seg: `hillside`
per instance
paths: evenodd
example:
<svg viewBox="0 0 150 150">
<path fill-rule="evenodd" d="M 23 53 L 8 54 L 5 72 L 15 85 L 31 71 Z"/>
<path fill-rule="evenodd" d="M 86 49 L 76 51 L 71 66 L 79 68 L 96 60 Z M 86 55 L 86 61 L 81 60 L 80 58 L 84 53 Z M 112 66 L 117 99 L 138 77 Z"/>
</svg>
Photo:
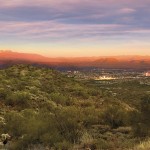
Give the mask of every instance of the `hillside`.
<svg viewBox="0 0 150 150">
<path fill-rule="evenodd" d="M 92 81 L 84 82 L 77 81 L 73 78 L 69 78 L 58 71 L 44 68 L 34 67 L 30 65 L 16 65 L 11 67 L 0 70 L 0 107 L 1 105 L 0 114 L 0 133 L 9 133 L 12 137 L 9 147 L 10 150 L 16 150 L 21 149 L 25 150 L 30 149 L 47 149 L 46 148 L 57 150 L 73 150 L 78 149 L 83 150 L 87 148 L 94 150 L 108 149 L 115 150 L 132 148 L 138 141 L 140 137 L 139 134 L 135 136 L 133 135 L 136 125 L 132 123 L 135 118 L 134 115 L 139 115 L 136 110 L 140 111 L 139 106 L 139 99 L 136 99 L 136 103 L 130 102 L 135 95 L 139 94 L 139 88 L 144 91 L 147 86 L 137 86 L 137 82 L 133 82 L 125 84 L 121 82 L 117 87 L 121 86 L 126 89 L 125 93 L 116 97 L 109 93 L 113 88 L 108 90 L 108 87 L 100 87 Z M 134 92 L 129 94 L 129 100 L 124 101 L 127 97 L 127 88 L 132 88 Z M 140 94 L 138 98 L 142 97 L 145 93 Z M 147 110 L 145 106 L 143 110 Z M 119 93 L 121 91 L 114 91 Z"/>
</svg>

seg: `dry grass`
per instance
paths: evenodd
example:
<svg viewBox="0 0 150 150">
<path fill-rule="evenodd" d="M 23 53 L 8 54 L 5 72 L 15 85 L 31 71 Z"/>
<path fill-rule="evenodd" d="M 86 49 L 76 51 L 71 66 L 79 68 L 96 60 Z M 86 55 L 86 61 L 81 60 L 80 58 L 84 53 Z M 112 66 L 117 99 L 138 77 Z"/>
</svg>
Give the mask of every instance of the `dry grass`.
<svg viewBox="0 0 150 150">
<path fill-rule="evenodd" d="M 142 142 L 133 149 L 136 150 L 150 150 L 150 139 L 147 140 L 143 142 Z"/>
</svg>

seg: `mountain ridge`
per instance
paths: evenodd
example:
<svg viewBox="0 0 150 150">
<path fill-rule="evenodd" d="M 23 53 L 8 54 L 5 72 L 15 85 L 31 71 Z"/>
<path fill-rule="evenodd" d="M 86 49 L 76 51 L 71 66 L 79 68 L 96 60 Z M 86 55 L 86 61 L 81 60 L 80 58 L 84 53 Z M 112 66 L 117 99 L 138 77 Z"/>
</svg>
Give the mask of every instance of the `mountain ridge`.
<svg viewBox="0 0 150 150">
<path fill-rule="evenodd" d="M 109 56 L 104 56 L 84 57 L 48 57 L 40 55 L 41 54 L 23 53 L 15 52 L 7 50 L 8 51 L 1 50 L 0 53 L 0 65 L 4 65 L 22 63 L 27 63 L 32 64 L 32 63 L 41 65 L 56 66 L 67 66 L 86 67 L 91 67 L 110 68 L 125 68 L 146 69 L 150 69 L 150 56 L 131 55 Z"/>
</svg>

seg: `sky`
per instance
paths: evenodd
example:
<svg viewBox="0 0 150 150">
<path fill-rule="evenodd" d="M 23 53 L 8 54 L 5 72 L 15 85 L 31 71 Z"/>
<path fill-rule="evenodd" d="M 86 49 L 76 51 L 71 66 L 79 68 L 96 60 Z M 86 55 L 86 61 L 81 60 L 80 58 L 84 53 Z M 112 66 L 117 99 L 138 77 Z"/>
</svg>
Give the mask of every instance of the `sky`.
<svg viewBox="0 0 150 150">
<path fill-rule="evenodd" d="M 131 55 L 150 55 L 150 0 L 0 0 L 0 50 L 11 50 L 19 52 L 32 53 L 38 53 L 46 56 L 57 57 L 61 57 L 92 56 Z"/>
</svg>

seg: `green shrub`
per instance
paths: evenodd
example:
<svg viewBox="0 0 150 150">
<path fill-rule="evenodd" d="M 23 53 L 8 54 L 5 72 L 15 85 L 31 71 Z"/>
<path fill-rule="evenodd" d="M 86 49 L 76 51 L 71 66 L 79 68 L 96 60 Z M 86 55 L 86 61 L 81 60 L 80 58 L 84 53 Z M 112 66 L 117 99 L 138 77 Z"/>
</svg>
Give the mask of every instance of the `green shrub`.
<svg viewBox="0 0 150 150">
<path fill-rule="evenodd" d="M 29 105 L 30 100 L 29 102 L 30 98 L 30 94 L 26 92 L 22 91 L 17 91 L 15 92 L 10 94 L 6 97 L 6 101 L 4 102 L 8 105 L 13 106 L 18 106 L 22 108 L 24 108 L 29 107 L 30 103 Z"/>
<path fill-rule="evenodd" d="M 51 100 L 58 104 L 65 105 L 66 105 L 67 99 L 66 97 L 59 93 L 51 93 L 50 96 Z"/>
<path fill-rule="evenodd" d="M 106 150 L 110 149 L 110 146 L 107 141 L 106 141 L 102 139 L 98 139 L 96 142 L 96 149 L 101 150 Z"/>
<path fill-rule="evenodd" d="M 90 149 L 95 150 L 96 147 L 94 139 L 88 132 L 84 132 L 80 140 L 81 143 L 79 144 L 81 144 L 83 148 L 92 148 Z"/>
<path fill-rule="evenodd" d="M 56 150 L 66 150 L 71 149 L 72 145 L 68 142 L 66 141 L 62 141 L 64 142 L 55 143 L 54 146 Z"/>
<path fill-rule="evenodd" d="M 79 110 L 75 107 L 68 107 L 66 108 L 61 110 L 57 110 L 55 113 L 55 119 L 57 123 L 57 127 L 60 133 L 63 137 L 63 138 L 72 143 L 79 141 L 80 137 L 81 137 L 82 129 L 83 125 L 82 127 L 82 115 L 80 111 L 81 110 Z"/>
<path fill-rule="evenodd" d="M 5 132 L 10 133 L 10 135 L 13 135 L 14 137 L 18 137 L 22 135 L 24 132 L 25 126 L 24 117 L 20 114 L 16 112 L 9 112 L 11 113 L 7 113 L 5 116 L 5 121 L 6 123 L 5 128 Z"/>
<path fill-rule="evenodd" d="M 83 124 L 86 128 L 90 128 L 91 126 L 99 123 L 99 119 L 100 115 L 99 111 L 96 110 L 95 107 L 91 106 L 93 107 L 87 107 L 83 109 Z"/>
<path fill-rule="evenodd" d="M 119 132 L 117 133 L 128 134 L 132 131 L 131 127 L 120 127 L 116 129 L 113 129 L 113 132 L 115 133 Z"/>
<path fill-rule="evenodd" d="M 9 96 L 10 91 L 8 89 L 4 88 L 0 88 L 0 100 L 4 100 L 7 96 L 8 94 Z"/>
<path fill-rule="evenodd" d="M 150 136 L 150 116 L 149 118 L 150 110 L 150 96 L 148 95 L 144 96 L 142 99 L 141 97 L 140 110 L 138 111 L 134 111 L 131 113 L 130 120 L 132 127 L 133 127 L 134 135 L 142 137 L 149 136 Z"/>
<path fill-rule="evenodd" d="M 126 110 L 121 110 L 123 109 L 118 106 L 113 105 L 115 106 L 110 106 L 103 112 L 102 117 L 102 118 L 104 122 L 104 124 L 106 124 L 112 127 L 113 128 L 118 128 L 118 127 L 126 125 L 127 119 L 126 120 L 127 116 L 127 115 L 125 111 Z"/>
</svg>

